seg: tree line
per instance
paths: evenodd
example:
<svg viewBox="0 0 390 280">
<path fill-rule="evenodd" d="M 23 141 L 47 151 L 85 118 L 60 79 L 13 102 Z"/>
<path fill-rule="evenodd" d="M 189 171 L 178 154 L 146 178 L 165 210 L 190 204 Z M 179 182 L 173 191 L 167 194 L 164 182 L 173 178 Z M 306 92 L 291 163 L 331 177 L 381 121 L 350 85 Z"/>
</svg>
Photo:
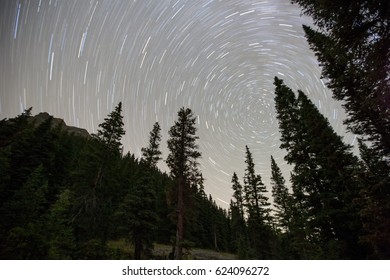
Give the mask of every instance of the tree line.
<svg viewBox="0 0 390 280">
<path fill-rule="evenodd" d="M 275 105 L 281 138 L 281 148 L 287 151 L 285 159 L 293 168 L 288 186 L 275 159 L 271 156 L 271 194 L 274 201 L 269 202 L 268 190 L 257 173 L 250 148 L 246 146 L 244 175 L 242 184 L 236 172 L 232 176 L 232 198 L 228 211 L 217 206 L 211 196 L 207 196 L 204 190 L 204 180 L 197 161 L 201 156 L 197 143 L 196 118 L 190 108 L 180 108 L 176 121 L 169 131 L 167 164 L 171 174 L 159 172 L 157 165 L 162 158 L 160 149 L 161 133 L 159 123 L 155 123 L 150 133 L 148 145 L 142 149 L 141 160 L 129 153 L 124 154 L 121 139 L 124 134 L 121 102 L 100 124 L 96 134 L 86 137 L 69 132 L 62 124 L 56 125 L 51 116 L 41 121 L 31 115 L 31 108 L 14 118 L 0 121 L 1 201 L 0 254 L 2 258 L 21 259 L 60 259 L 153 258 L 153 246 L 156 242 L 172 245 L 172 253 L 166 258 L 183 259 L 185 249 L 195 246 L 233 253 L 240 259 L 349 259 L 386 258 L 389 252 L 386 239 L 379 243 L 372 236 L 372 219 L 378 219 L 376 212 L 368 202 L 375 203 L 368 191 L 377 183 L 380 187 L 387 178 L 373 175 L 370 166 L 375 165 L 377 174 L 389 176 L 387 163 L 360 140 L 360 159 L 353 154 L 350 145 L 344 144 L 341 137 L 336 134 L 328 121 L 301 90 L 296 94 L 275 76 Z M 130 255 L 109 246 L 110 240 L 125 239 L 134 247 Z"/>
<path fill-rule="evenodd" d="M 0 254 L 1 258 L 21 259 L 65 259 L 152 258 L 152 248 L 154 242 L 174 245 L 172 257 L 181 259 L 183 250 L 190 247 L 216 248 L 227 252 L 226 236 L 228 223 L 227 212 L 216 205 L 212 197 L 204 194 L 203 179 L 197 168 L 197 163 L 189 159 L 200 152 L 187 154 L 188 148 L 184 155 L 184 165 L 181 153 L 176 150 L 189 140 L 175 137 L 175 125 L 171 130 L 172 137 L 169 146 L 172 151 L 167 161 L 169 166 L 173 166 L 172 176 L 158 171 L 157 162 L 162 159 L 159 147 L 161 138 L 160 125 L 155 123 L 151 132 L 148 145 L 142 149 L 142 159 L 136 159 L 134 155 L 129 153 L 123 154 L 120 140 L 124 133 L 122 117 L 122 106 L 120 102 L 99 127 L 96 134 L 86 137 L 71 133 L 61 125 L 53 125 L 53 116 L 40 121 L 31 116 L 31 108 L 15 118 L 1 120 L 0 126 L 0 155 L 1 161 L 0 187 L 1 199 Z M 115 240 L 123 238 L 133 245 L 134 251 L 129 255 L 109 246 L 111 240 Z M 191 117 L 191 110 L 183 110 L 186 121 Z M 182 191 L 176 183 L 176 180 L 182 180 Z M 183 233 L 185 226 L 186 235 L 184 240 Z M 180 123 L 176 127 L 181 132 Z M 182 209 L 183 202 L 187 210 Z M 175 223 L 181 219 L 181 224 Z"/>
</svg>

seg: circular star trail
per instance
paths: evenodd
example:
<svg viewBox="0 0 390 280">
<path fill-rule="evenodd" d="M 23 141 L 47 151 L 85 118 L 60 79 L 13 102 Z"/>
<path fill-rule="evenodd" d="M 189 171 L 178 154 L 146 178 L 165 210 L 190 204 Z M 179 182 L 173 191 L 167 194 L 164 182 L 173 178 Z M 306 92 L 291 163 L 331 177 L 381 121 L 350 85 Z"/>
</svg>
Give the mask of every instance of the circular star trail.
<svg viewBox="0 0 390 280">
<path fill-rule="evenodd" d="M 245 167 L 245 144 L 251 149 L 258 172 L 270 191 L 270 158 L 272 154 L 288 179 L 290 168 L 283 161 L 284 151 L 280 150 L 278 124 L 275 118 L 273 76 L 279 76 L 294 90 L 303 89 L 340 134 L 345 132 L 342 122 L 344 115 L 340 105 L 333 101 L 320 76 L 320 68 L 304 37 L 302 24 L 311 24 L 310 19 L 300 15 L 299 7 L 291 5 L 288 0 L 248 1 L 232 0 L 180 1 L 155 1 L 151 0 L 125 1 L 92 1 L 51 0 L 21 1 L 5 0 L 0 2 L 0 118 L 13 117 L 32 105 L 34 114 L 44 111 L 63 119 L 69 125 L 83 127 L 92 133 L 119 101 L 123 102 L 126 135 L 123 140 L 124 149 L 139 157 L 141 148 L 147 145 L 149 131 L 157 120 L 161 124 L 163 136 L 161 147 L 165 158 L 168 154 L 166 143 L 168 131 L 176 119 L 178 110 L 183 106 L 191 108 L 197 116 L 201 170 L 206 180 L 205 189 L 224 208 L 231 198 L 231 177 L 234 171 L 242 178 Z M 168 172 L 165 162 L 160 162 L 161 169 Z M 352 135 L 345 138 L 348 143 L 354 142 Z"/>
</svg>

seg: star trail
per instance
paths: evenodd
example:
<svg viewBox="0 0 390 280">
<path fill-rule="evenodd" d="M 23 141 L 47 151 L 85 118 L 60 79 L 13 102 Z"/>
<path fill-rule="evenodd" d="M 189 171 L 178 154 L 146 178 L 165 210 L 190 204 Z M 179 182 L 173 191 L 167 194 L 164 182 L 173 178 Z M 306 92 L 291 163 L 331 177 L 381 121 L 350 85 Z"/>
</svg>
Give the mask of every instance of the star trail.
<svg viewBox="0 0 390 280">
<path fill-rule="evenodd" d="M 161 148 L 165 160 L 168 153 L 166 144 L 169 128 L 173 125 L 180 107 L 190 107 L 196 115 L 201 156 L 200 167 L 205 178 L 205 190 L 213 196 L 221 206 L 226 207 L 231 197 L 231 176 L 235 171 L 242 180 L 245 167 L 245 144 L 251 149 L 258 172 L 270 191 L 270 158 L 272 154 L 288 179 L 291 168 L 283 162 L 284 151 L 280 150 L 278 124 L 275 117 L 273 76 L 277 76 L 294 90 L 301 89 L 308 95 L 339 133 L 345 135 L 345 143 L 355 143 L 353 136 L 345 134 L 343 123 L 344 113 L 339 103 L 335 103 L 321 78 L 321 70 L 313 53 L 309 48 L 302 29 L 302 24 L 311 24 L 310 19 L 301 15 L 299 7 L 290 4 L 289 0 L 247 1 L 238 0 L 176 1 L 155 0 L 119 1 L 38 0 L 24 1 L 2 0 L 0 4 L 0 118 L 14 117 L 26 108 L 33 106 L 33 115 L 43 111 L 64 119 L 68 125 L 83 127 L 92 133 L 118 102 L 122 100 L 126 134 L 122 141 L 124 148 L 139 157 L 141 148 L 147 145 L 149 131 L 157 120 L 161 124 L 163 136 Z M 169 171 L 162 161 L 159 166 L 163 171 Z"/>
</svg>

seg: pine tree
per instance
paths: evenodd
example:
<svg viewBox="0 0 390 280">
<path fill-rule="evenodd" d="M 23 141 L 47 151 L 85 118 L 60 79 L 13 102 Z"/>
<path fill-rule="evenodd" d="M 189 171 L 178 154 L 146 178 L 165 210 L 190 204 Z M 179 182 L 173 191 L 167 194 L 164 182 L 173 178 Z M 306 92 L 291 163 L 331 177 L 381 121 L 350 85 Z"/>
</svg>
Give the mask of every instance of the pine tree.
<svg viewBox="0 0 390 280">
<path fill-rule="evenodd" d="M 245 162 L 247 166 L 245 170 L 244 181 L 244 194 L 245 204 L 247 211 L 248 215 L 252 218 L 254 218 L 261 223 L 267 224 L 270 218 L 269 215 L 270 210 L 268 207 L 271 205 L 268 201 L 268 197 L 266 196 L 267 190 L 265 186 L 262 182 L 261 176 L 255 173 L 255 166 L 253 161 L 252 154 L 246 145 L 246 158 Z"/>
<path fill-rule="evenodd" d="M 300 5 L 305 14 L 313 17 L 317 30 L 307 26 L 303 27 L 311 48 L 315 53 L 322 67 L 322 74 L 328 81 L 327 85 L 332 91 L 334 98 L 342 101 L 347 114 L 345 122 L 350 130 L 357 135 L 370 147 L 371 153 L 377 161 L 374 165 L 380 166 L 381 174 L 370 172 L 362 176 L 367 176 L 378 182 L 390 174 L 390 85 L 389 81 L 390 73 L 389 61 L 390 51 L 390 27 L 388 23 L 390 16 L 389 4 L 387 0 L 331 1 L 293 0 L 292 2 Z M 370 205 L 389 205 L 390 197 L 385 201 L 373 193 L 388 193 L 389 183 L 375 184 L 377 189 L 373 192 L 372 184 L 366 182 L 363 199 L 371 201 Z M 369 209 L 368 205 L 364 211 L 364 220 L 376 220 L 380 214 L 383 225 L 390 224 L 390 218 L 385 214 L 389 211 L 379 212 L 373 211 L 376 207 Z M 374 248 L 384 247 L 379 239 L 376 245 L 370 237 L 370 245 Z M 390 235 L 385 236 L 381 234 L 384 240 L 390 240 Z M 375 250 L 378 254 L 375 258 L 381 258 L 382 254 Z M 379 178 L 373 179 L 374 174 Z M 370 212 L 372 216 L 368 217 Z"/>
<path fill-rule="evenodd" d="M 125 132 L 123 127 L 122 104 L 120 101 L 113 111 L 105 118 L 103 123 L 99 124 L 99 128 L 93 136 L 105 144 L 110 150 L 115 151 L 121 151 L 121 139 Z"/>
<path fill-rule="evenodd" d="M 149 137 L 149 144 L 147 148 L 143 148 L 141 149 L 143 158 L 148 166 L 153 167 L 151 168 L 156 168 L 158 161 L 163 158 L 161 158 L 161 152 L 159 149 L 159 147 L 161 139 L 161 132 L 160 134 L 161 129 L 160 126 L 157 121 L 154 125 Z"/>
<path fill-rule="evenodd" d="M 156 211 L 156 200 L 157 182 L 151 171 L 157 169 L 157 164 L 160 159 L 159 142 L 161 142 L 160 127 L 157 121 L 154 125 L 149 138 L 149 144 L 147 148 L 142 148 L 143 157 L 141 161 L 142 168 L 138 175 L 138 179 L 126 196 L 121 206 L 118 214 L 125 222 L 127 231 L 129 231 L 130 239 L 134 246 L 134 259 L 140 259 L 144 255 L 150 257 L 154 238 L 155 238 L 154 233 L 157 228 L 158 218 Z"/>
<path fill-rule="evenodd" d="M 196 131 L 195 123 L 196 119 L 193 115 L 191 109 L 182 107 L 178 113 L 178 119 L 169 131 L 170 138 L 168 141 L 168 148 L 170 151 L 166 161 L 169 168 L 171 176 L 175 183 L 175 190 L 177 194 L 176 210 L 177 222 L 175 253 L 175 259 L 182 259 L 182 249 L 184 234 L 184 218 L 186 206 L 184 204 L 185 197 L 190 191 L 191 182 L 190 181 L 191 176 L 197 171 L 197 160 L 201 155 L 198 150 Z"/>
<path fill-rule="evenodd" d="M 358 210 L 353 202 L 359 192 L 354 174 L 358 171 L 357 158 L 352 155 L 350 146 L 344 144 L 340 136 L 335 133 L 328 122 L 319 112 L 312 102 L 300 90 L 297 100 L 293 95 L 292 91 L 284 85 L 282 81 L 275 78 L 277 118 L 280 122 L 282 137 L 282 146 L 286 148 L 288 153 L 286 159 L 290 164 L 294 164 L 291 180 L 293 189 L 295 221 L 299 221 L 302 224 L 295 224 L 296 236 L 300 236 L 301 241 L 296 241 L 306 247 L 304 239 L 309 241 L 310 251 L 309 256 L 316 258 L 361 258 L 365 251 L 358 243 L 358 237 L 361 232 L 361 225 L 357 216 Z M 281 128 L 290 126 L 294 134 Z M 288 111 L 292 112 L 292 118 L 288 119 Z M 283 137 L 284 132 L 288 137 Z M 346 219 L 350 223 L 345 223 Z"/>
<path fill-rule="evenodd" d="M 274 81 L 275 89 L 275 100 L 276 116 L 279 122 L 279 129 L 281 136 L 280 140 L 281 142 L 280 148 L 285 149 L 287 153 L 284 159 L 290 164 L 294 164 L 294 171 L 291 175 L 291 182 L 296 174 L 308 168 L 310 160 L 307 156 L 308 152 L 304 152 L 307 146 L 306 140 L 302 135 L 304 134 L 300 125 L 301 119 L 299 115 L 298 101 L 293 91 L 283 83 L 281 79 L 275 77 Z M 305 183 L 292 183 L 292 198 L 293 202 L 291 226 L 290 230 L 291 238 L 291 245 L 297 253 L 294 258 L 302 258 L 307 259 L 312 257 L 314 249 L 313 242 L 310 237 L 313 236 L 313 232 L 306 224 L 308 220 L 313 219 L 307 199 L 307 193 L 303 187 Z M 308 185 L 311 179 L 307 178 Z"/>
<path fill-rule="evenodd" d="M 342 101 L 347 114 L 345 122 L 350 130 L 361 137 L 369 148 L 371 154 L 371 166 L 381 166 L 375 172 L 369 171 L 368 167 L 362 176 L 370 177 L 370 182 L 363 180 L 367 183 L 362 186 L 363 199 L 366 203 L 362 218 L 366 221 L 382 220 L 381 224 L 390 224 L 390 219 L 387 214 L 390 208 L 385 206 L 390 204 L 390 199 L 388 195 L 378 196 L 377 193 L 388 194 L 389 182 L 383 181 L 373 187 L 372 181 L 379 182 L 390 174 L 390 85 L 389 81 L 390 73 L 389 61 L 390 51 L 390 28 L 388 23 L 390 18 L 389 4 L 387 0 L 335 1 L 328 0 L 323 1 L 295 0 L 291 2 L 299 4 L 305 13 L 313 18 L 318 30 L 304 25 L 305 36 L 321 64 L 323 76 L 328 79 L 328 85 L 332 92 L 335 99 Z M 381 248 L 385 247 L 379 239 L 390 240 L 390 234 L 384 235 L 385 231 L 373 234 L 374 227 L 366 225 L 368 239 L 372 248 Z M 379 250 L 373 249 L 372 258 L 382 258 L 384 253 Z M 371 205 L 384 205 L 384 211 L 377 211 Z M 373 236 L 383 236 L 377 239 Z M 368 151 L 360 150 L 363 154 Z M 363 239 L 367 241 L 366 235 Z M 375 158 L 376 163 L 372 162 Z M 376 180 L 373 176 L 377 176 Z"/>
<path fill-rule="evenodd" d="M 314 105 L 303 92 L 299 91 L 298 101 L 302 115 L 302 125 L 307 132 L 307 134 L 312 136 L 309 142 L 309 155 L 314 158 L 317 169 L 314 173 L 318 180 L 318 190 L 320 194 L 320 200 L 323 204 L 323 211 L 322 216 L 316 218 L 322 224 L 328 223 L 337 241 L 332 243 L 339 247 L 339 257 L 344 258 L 354 258 L 361 259 L 365 254 L 365 250 L 359 243 L 359 237 L 362 232 L 362 226 L 360 218 L 357 214 L 360 210 L 354 202 L 358 196 L 360 191 L 356 176 L 360 171 L 358 164 L 358 160 L 351 152 L 352 147 L 343 143 L 342 138 L 336 134 L 327 120 L 322 116 Z M 350 222 L 348 224 L 344 223 L 346 219 Z M 329 236 L 333 235 L 329 232 Z"/>
<path fill-rule="evenodd" d="M 118 170 L 120 166 L 121 154 L 121 138 L 125 133 L 123 127 L 121 102 L 119 103 L 111 113 L 105 118 L 103 123 L 99 125 L 98 133 L 93 135 L 93 138 L 79 144 L 83 146 L 76 161 L 77 166 L 72 173 L 72 185 L 70 189 L 74 203 L 74 213 L 72 218 L 74 221 L 76 239 L 79 247 L 84 247 L 82 257 L 97 259 L 105 258 L 106 243 L 112 224 L 111 218 L 115 211 L 112 205 L 121 184 L 120 174 Z"/>
<path fill-rule="evenodd" d="M 351 131 L 368 139 L 383 157 L 390 157 L 390 111 L 388 110 L 390 102 L 390 85 L 389 81 L 390 71 L 388 58 L 390 54 L 390 28 L 388 23 L 390 12 L 387 0 L 362 0 L 356 1 L 352 0 L 335 2 L 331 0 L 318 1 L 308 0 L 293 0 L 292 2 L 300 5 L 306 15 L 312 16 L 317 30 L 304 25 L 304 30 L 309 43 L 321 64 L 323 76 L 328 79 L 328 85 L 332 91 L 335 99 L 343 101 L 347 116 L 346 124 Z"/>
<path fill-rule="evenodd" d="M 271 246 L 270 244 L 272 236 L 271 237 L 270 207 L 269 209 L 270 204 L 266 195 L 267 189 L 263 183 L 260 175 L 255 173 L 255 167 L 251 153 L 247 145 L 246 148 L 246 158 L 245 162 L 247 166 L 245 170 L 244 181 L 244 199 L 247 212 L 248 233 L 251 244 L 250 245 L 254 252 L 248 254 L 251 257 L 262 259 L 268 259 L 272 258 Z"/>
<path fill-rule="evenodd" d="M 369 258 L 378 259 L 390 259 L 390 202 L 390 174 L 387 169 L 387 164 L 381 157 L 376 150 L 365 145 L 363 141 L 359 141 L 359 146 L 364 172 L 360 173 L 360 181 L 362 185 L 361 196 L 358 203 L 362 206 L 361 214 L 365 231 L 361 237 L 361 241 L 369 246 Z"/>
<path fill-rule="evenodd" d="M 248 242 L 246 222 L 245 223 L 244 197 L 243 188 L 239 181 L 237 174 L 234 171 L 232 178 L 233 199 L 235 199 L 230 202 L 230 206 L 231 232 L 232 251 L 238 254 L 239 259 L 244 259 L 248 258 L 247 252 L 248 250 Z"/>
<path fill-rule="evenodd" d="M 239 212 L 240 217 L 244 220 L 244 203 L 243 188 L 239 181 L 237 174 L 235 172 L 233 173 L 232 182 L 233 196 L 235 205 L 236 205 Z"/>
<path fill-rule="evenodd" d="M 144 166 L 144 169 L 139 176 L 139 178 L 134 186 L 125 197 L 122 204 L 120 206 L 119 214 L 120 220 L 124 223 L 129 235 L 129 238 L 134 246 L 134 259 L 142 259 L 143 254 L 147 257 L 151 257 L 151 250 L 153 246 L 154 233 L 157 228 L 158 217 L 156 213 L 156 198 L 155 187 L 151 185 L 152 181 L 151 179 L 152 175 L 151 170 L 149 166 Z"/>
<path fill-rule="evenodd" d="M 291 211 L 292 203 L 292 198 L 288 191 L 288 189 L 285 184 L 285 180 L 279 167 L 276 163 L 273 157 L 271 155 L 271 177 L 272 193 L 276 215 L 275 216 L 278 228 L 282 231 L 285 232 L 289 230 L 289 226 L 291 221 L 292 209 Z"/>
<path fill-rule="evenodd" d="M 125 132 L 123 127 L 122 104 L 120 101 L 113 111 L 105 118 L 103 123 L 99 124 L 99 129 L 97 130 L 97 134 L 93 134 L 93 137 L 99 141 L 103 145 L 101 150 L 94 150 L 96 151 L 95 155 L 98 157 L 97 162 L 99 162 L 100 166 L 97 171 L 93 184 L 93 189 L 101 185 L 106 169 L 109 168 L 108 163 L 109 161 L 117 159 L 119 155 L 122 151 L 121 146 L 121 139 Z M 92 145 L 95 147 L 98 145 Z"/>
</svg>

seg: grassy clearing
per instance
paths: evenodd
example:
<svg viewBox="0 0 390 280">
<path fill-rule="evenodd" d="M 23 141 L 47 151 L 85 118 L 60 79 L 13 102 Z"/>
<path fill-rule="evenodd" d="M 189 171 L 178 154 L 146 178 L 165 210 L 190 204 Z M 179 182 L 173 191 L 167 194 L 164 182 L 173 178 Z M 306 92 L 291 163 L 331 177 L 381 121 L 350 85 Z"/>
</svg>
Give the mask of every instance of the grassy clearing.
<svg viewBox="0 0 390 280">
<path fill-rule="evenodd" d="M 225 260 L 236 259 L 236 255 L 231 254 L 229 253 L 213 251 L 214 250 L 196 248 L 192 248 L 188 250 L 184 250 L 184 258 L 191 260 Z M 134 249 L 132 245 L 123 239 L 118 240 L 113 240 L 108 242 L 108 246 L 113 253 L 113 257 L 117 259 L 133 259 L 133 251 Z M 172 249 L 172 245 L 158 244 L 154 244 L 153 255 L 155 259 L 168 259 L 169 254 Z"/>
</svg>

